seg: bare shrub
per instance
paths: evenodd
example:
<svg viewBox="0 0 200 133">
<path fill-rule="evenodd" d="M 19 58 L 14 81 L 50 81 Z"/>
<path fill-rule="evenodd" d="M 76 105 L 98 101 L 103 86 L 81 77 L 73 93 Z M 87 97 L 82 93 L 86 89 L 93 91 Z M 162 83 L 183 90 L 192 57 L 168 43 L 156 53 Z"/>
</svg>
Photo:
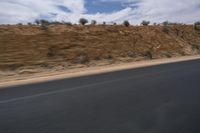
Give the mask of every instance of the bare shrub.
<svg viewBox="0 0 200 133">
<path fill-rule="evenodd" d="M 79 23 L 82 25 L 84 25 L 88 23 L 88 20 L 84 18 L 80 18 Z"/>
<path fill-rule="evenodd" d="M 40 19 L 41 29 L 43 30 L 47 30 L 50 23 L 46 20 L 42 19 L 41 21 Z"/>
<path fill-rule="evenodd" d="M 150 23 L 150 21 L 146 21 L 144 20 L 140 23 L 144 26 L 148 26 Z"/>
<path fill-rule="evenodd" d="M 38 26 L 40 24 L 40 20 L 35 20 L 35 22 Z"/>
<path fill-rule="evenodd" d="M 49 24 L 57 25 L 61 25 L 64 24 L 58 21 L 54 21 Z"/>
<path fill-rule="evenodd" d="M 124 26 L 129 27 L 130 25 L 129 21 L 125 20 L 123 23 Z"/>
<path fill-rule="evenodd" d="M 162 30 L 163 32 L 168 34 L 169 32 L 170 31 L 168 26 L 162 26 Z"/>
<path fill-rule="evenodd" d="M 17 25 L 24 25 L 22 23 L 18 23 Z"/>
<path fill-rule="evenodd" d="M 192 44 L 192 48 L 195 49 L 200 50 L 200 45 L 196 44 Z"/>
<path fill-rule="evenodd" d="M 135 57 L 135 53 L 131 51 L 128 51 L 127 54 L 129 57 Z"/>
<path fill-rule="evenodd" d="M 151 52 L 150 51 L 146 51 L 144 54 L 144 56 L 148 58 L 149 59 L 153 59 L 153 56 Z"/>
<path fill-rule="evenodd" d="M 65 25 L 70 26 L 74 25 L 70 22 L 66 22 Z"/>
<path fill-rule="evenodd" d="M 89 62 L 89 60 L 87 56 L 86 55 L 82 55 L 78 57 L 75 63 L 81 64 L 85 64 L 85 63 Z"/>
<path fill-rule="evenodd" d="M 196 30 L 200 30 L 200 21 L 198 21 L 194 23 L 194 29 Z"/>
<path fill-rule="evenodd" d="M 113 25 L 117 25 L 117 23 L 115 22 L 113 22 Z"/>
<path fill-rule="evenodd" d="M 50 57 L 51 57 L 55 56 L 55 52 L 53 47 L 49 47 L 48 49 L 47 56 Z"/>
<path fill-rule="evenodd" d="M 96 56 L 95 59 L 95 60 L 99 61 L 97 60 L 101 60 L 102 59 L 98 56 Z"/>
<path fill-rule="evenodd" d="M 165 26 L 169 25 L 169 21 L 165 21 L 161 24 L 164 26 Z"/>
<path fill-rule="evenodd" d="M 97 23 L 97 21 L 96 20 L 92 20 L 91 23 L 91 25 L 96 25 Z"/>
</svg>

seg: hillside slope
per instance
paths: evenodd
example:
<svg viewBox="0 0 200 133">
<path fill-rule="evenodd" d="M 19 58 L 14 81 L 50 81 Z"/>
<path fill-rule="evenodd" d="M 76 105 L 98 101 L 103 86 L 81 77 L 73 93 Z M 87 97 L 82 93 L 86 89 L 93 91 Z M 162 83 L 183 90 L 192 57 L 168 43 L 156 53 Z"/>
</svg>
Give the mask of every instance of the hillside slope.
<svg viewBox="0 0 200 133">
<path fill-rule="evenodd" d="M 20 68 L 33 67 L 40 67 L 49 68 L 57 66 L 61 66 L 81 64 L 86 64 L 92 61 L 98 61 L 102 60 L 117 61 L 126 58 L 134 60 L 138 60 L 147 59 L 168 57 L 200 54 L 200 32 L 195 30 L 192 25 L 178 25 L 161 27 L 163 26 L 132 26 L 128 27 L 122 26 L 79 26 L 53 25 L 48 28 L 48 30 L 43 30 L 38 26 L 33 25 L 31 26 L 2 26 L 0 28 L 0 70 L 15 70 Z"/>
</svg>

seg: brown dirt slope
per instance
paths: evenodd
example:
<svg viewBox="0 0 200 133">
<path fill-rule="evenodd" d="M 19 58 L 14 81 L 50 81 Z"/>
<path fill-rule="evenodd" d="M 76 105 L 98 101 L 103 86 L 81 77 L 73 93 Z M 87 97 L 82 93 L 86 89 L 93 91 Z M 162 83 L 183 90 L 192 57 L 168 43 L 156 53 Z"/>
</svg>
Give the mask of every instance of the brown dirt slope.
<svg viewBox="0 0 200 133">
<path fill-rule="evenodd" d="M 67 63 L 73 64 L 84 63 L 97 60 L 117 60 L 128 57 L 134 59 L 140 57 L 146 59 L 168 57 L 187 55 L 192 55 L 200 53 L 200 32 L 194 29 L 192 25 L 188 25 L 158 26 L 132 26 L 128 27 L 122 26 L 81 26 L 51 25 L 47 30 L 43 30 L 38 26 L 33 25 L 31 26 L 23 26 L 18 25 L 12 26 L 2 26 L 0 28 L 0 70 L 13 70 L 24 67 L 35 66 L 45 67 L 58 66 Z"/>
</svg>

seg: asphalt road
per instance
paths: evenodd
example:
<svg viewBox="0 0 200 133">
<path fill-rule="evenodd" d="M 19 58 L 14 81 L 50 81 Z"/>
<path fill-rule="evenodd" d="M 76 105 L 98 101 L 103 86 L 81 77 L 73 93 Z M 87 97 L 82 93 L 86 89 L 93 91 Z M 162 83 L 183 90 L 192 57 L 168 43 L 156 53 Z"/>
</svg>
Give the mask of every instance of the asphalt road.
<svg viewBox="0 0 200 133">
<path fill-rule="evenodd" d="M 200 133 L 200 60 L 194 60 L 185 62 L 162 65 L 144 68 L 123 71 L 91 76 L 60 80 L 43 83 L 26 85 L 4 89 L 0 90 L 0 133 Z"/>
</svg>

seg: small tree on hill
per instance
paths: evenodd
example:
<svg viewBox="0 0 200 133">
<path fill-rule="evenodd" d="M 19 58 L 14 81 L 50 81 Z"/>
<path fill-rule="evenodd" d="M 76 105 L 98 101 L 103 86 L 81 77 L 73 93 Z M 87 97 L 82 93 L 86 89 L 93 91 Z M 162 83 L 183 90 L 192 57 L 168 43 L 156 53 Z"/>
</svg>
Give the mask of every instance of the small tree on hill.
<svg viewBox="0 0 200 133">
<path fill-rule="evenodd" d="M 96 20 L 92 20 L 91 23 L 92 25 L 96 25 L 97 23 L 97 21 Z"/>
<path fill-rule="evenodd" d="M 118 24 L 116 22 L 112 22 L 112 23 L 114 26 Z"/>
<path fill-rule="evenodd" d="M 24 25 L 22 23 L 18 23 L 17 25 Z"/>
<path fill-rule="evenodd" d="M 141 24 L 144 26 L 148 26 L 150 23 L 150 21 L 147 21 L 143 20 Z"/>
<path fill-rule="evenodd" d="M 41 19 L 40 22 L 41 26 L 43 24 L 49 25 L 51 23 L 47 20 Z"/>
<path fill-rule="evenodd" d="M 40 24 L 40 20 L 35 20 L 35 22 L 38 26 Z"/>
<path fill-rule="evenodd" d="M 200 21 L 198 21 L 194 23 L 194 29 L 196 30 L 200 30 L 200 28 L 197 27 L 200 27 Z"/>
<path fill-rule="evenodd" d="M 41 29 L 43 30 L 47 30 L 50 23 L 46 20 L 42 19 L 41 21 L 40 19 Z"/>
<path fill-rule="evenodd" d="M 127 20 L 123 22 L 123 25 L 127 27 L 130 26 L 129 20 L 128 22 Z"/>
<path fill-rule="evenodd" d="M 74 25 L 70 22 L 66 22 L 65 25 L 70 26 Z"/>
<path fill-rule="evenodd" d="M 164 26 L 165 26 L 169 25 L 169 21 L 165 21 L 161 24 Z"/>
<path fill-rule="evenodd" d="M 88 22 L 88 20 L 84 18 L 81 18 L 79 21 L 80 24 L 83 25 L 87 24 Z"/>
</svg>

